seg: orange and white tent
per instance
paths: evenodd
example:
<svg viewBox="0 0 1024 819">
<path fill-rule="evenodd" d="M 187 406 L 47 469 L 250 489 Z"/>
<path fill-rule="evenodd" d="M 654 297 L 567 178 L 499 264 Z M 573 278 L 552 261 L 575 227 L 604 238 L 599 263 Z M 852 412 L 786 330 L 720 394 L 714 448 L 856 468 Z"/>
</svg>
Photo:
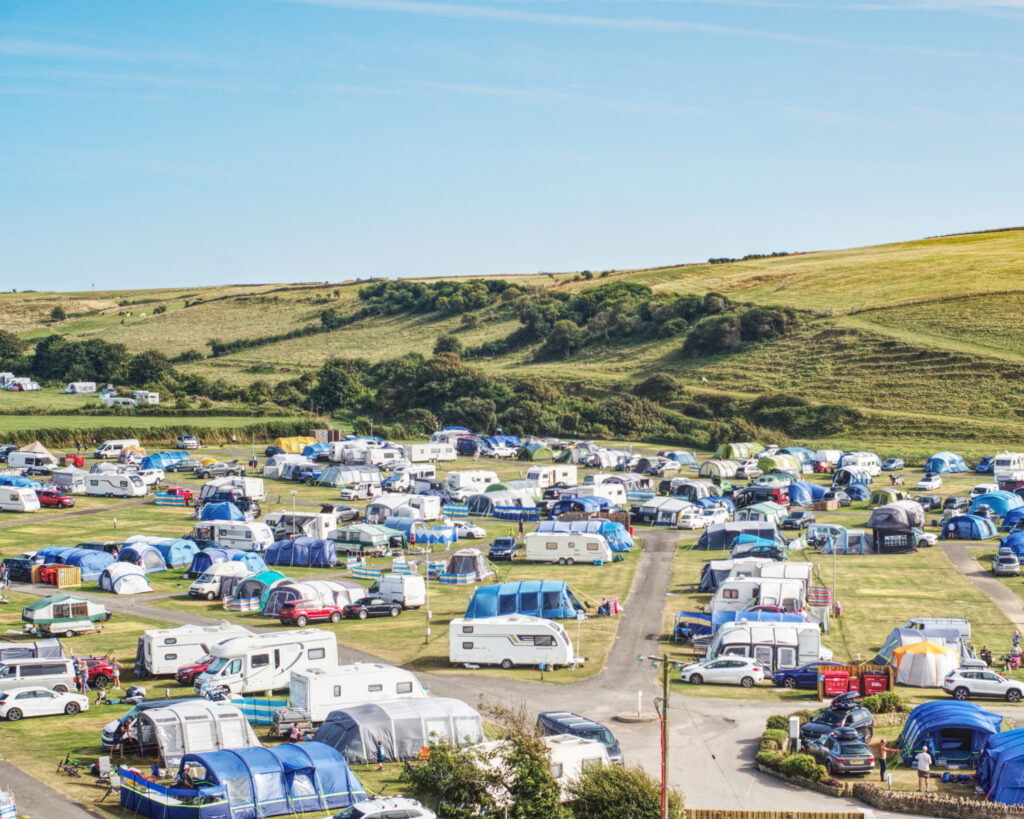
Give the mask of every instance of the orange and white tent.
<svg viewBox="0 0 1024 819">
<path fill-rule="evenodd" d="M 893 650 L 891 662 L 896 671 L 895 678 L 897 684 L 918 687 L 940 687 L 948 673 L 960 666 L 959 656 L 956 651 L 929 641 L 923 641 L 906 645 Z"/>
</svg>

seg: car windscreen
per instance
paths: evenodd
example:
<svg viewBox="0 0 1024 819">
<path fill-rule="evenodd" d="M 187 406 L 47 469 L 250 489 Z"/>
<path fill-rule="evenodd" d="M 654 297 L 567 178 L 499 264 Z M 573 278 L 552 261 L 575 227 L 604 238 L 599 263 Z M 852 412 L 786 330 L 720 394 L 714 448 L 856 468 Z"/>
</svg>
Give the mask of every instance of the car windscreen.
<svg viewBox="0 0 1024 819">
<path fill-rule="evenodd" d="M 824 710 L 815 715 L 813 722 L 836 726 L 842 725 L 845 717 L 845 712 L 840 712 Z"/>
<path fill-rule="evenodd" d="M 616 745 L 616 741 L 610 731 L 605 728 L 594 728 L 592 729 L 576 729 L 575 734 L 580 737 L 586 739 L 600 741 L 604 746 L 609 747 Z"/>
</svg>

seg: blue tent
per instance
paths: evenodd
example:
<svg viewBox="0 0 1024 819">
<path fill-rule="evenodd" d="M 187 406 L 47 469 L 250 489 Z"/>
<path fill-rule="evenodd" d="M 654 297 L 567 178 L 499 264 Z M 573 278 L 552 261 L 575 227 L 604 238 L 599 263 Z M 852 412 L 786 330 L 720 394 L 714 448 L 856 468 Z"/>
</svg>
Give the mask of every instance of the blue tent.
<svg viewBox="0 0 1024 819">
<path fill-rule="evenodd" d="M 202 509 L 200 519 L 204 521 L 216 520 L 239 521 L 244 521 L 245 517 L 235 504 L 228 502 L 221 502 L 206 504 Z"/>
<path fill-rule="evenodd" d="M 525 614 L 552 619 L 575 618 L 577 611 L 583 611 L 584 607 L 571 591 L 565 581 L 545 580 L 511 582 L 479 587 L 470 601 L 464 616 L 468 618 L 479 618 L 510 614 Z"/>
<path fill-rule="evenodd" d="M 805 447 L 795 446 L 781 448 L 778 453 L 794 455 L 801 464 L 811 463 L 816 460 L 817 456 L 815 451 Z"/>
<path fill-rule="evenodd" d="M 584 496 L 575 498 L 564 498 L 554 503 L 551 510 L 551 517 L 556 519 L 559 515 L 569 512 L 578 512 L 588 514 L 596 514 L 612 506 L 611 501 L 606 498 L 594 496 Z"/>
<path fill-rule="evenodd" d="M 1024 729 L 1016 729 L 989 736 L 977 768 L 977 777 L 979 785 L 987 791 L 995 783 L 1001 768 L 1005 765 L 1024 755 Z M 1021 791 L 1013 801 L 992 797 L 994 800 L 1012 804 L 1020 804 L 1024 799 L 1024 791 Z M 1023 772 L 1018 767 L 1015 785 L 1020 789 L 1024 784 L 1020 776 Z"/>
<path fill-rule="evenodd" d="M 909 765 L 927 742 L 933 751 L 933 756 L 938 764 L 959 763 L 970 763 L 980 755 L 989 737 L 999 732 L 1002 721 L 1002 716 L 985 711 L 973 703 L 943 700 L 936 700 L 919 705 L 912 710 L 897 741 L 897 746 L 903 763 Z"/>
<path fill-rule="evenodd" d="M 1001 531 L 1011 531 L 1022 518 L 1024 518 L 1024 506 L 1015 509 L 1011 509 L 1003 518 L 1000 528 Z"/>
<path fill-rule="evenodd" d="M 429 528 L 422 520 L 404 516 L 388 516 L 385 521 L 385 525 L 389 528 L 402 532 L 410 543 L 423 544 L 450 544 L 458 541 L 458 535 L 453 527 L 437 525 Z"/>
<path fill-rule="evenodd" d="M 187 577 L 197 577 L 206 571 L 215 563 L 234 560 L 244 562 L 248 569 L 254 573 L 265 571 L 267 567 L 263 557 L 255 552 L 218 547 L 204 549 L 195 555 L 186 574 Z"/>
<path fill-rule="evenodd" d="M 37 491 L 42 489 L 42 483 L 23 476 L 8 476 L 0 476 L 0 486 L 5 486 L 30 489 Z"/>
<path fill-rule="evenodd" d="M 731 499 L 719 496 L 707 497 L 709 498 L 697 499 L 692 501 L 693 505 L 703 509 L 724 505 L 728 510 L 731 515 L 735 510 L 735 504 Z"/>
<path fill-rule="evenodd" d="M 592 519 L 573 521 L 557 521 L 551 520 L 541 521 L 536 532 L 573 533 L 598 534 L 604 537 L 612 550 L 618 552 L 631 550 L 634 545 L 633 539 L 624 525 L 620 523 L 601 519 Z"/>
<path fill-rule="evenodd" d="M 114 556 L 103 551 L 70 547 L 46 547 L 37 551 L 37 557 L 42 557 L 45 563 L 50 563 L 79 566 L 82 581 L 98 580 L 104 568 L 115 561 Z"/>
<path fill-rule="evenodd" d="M 1024 557 L 1024 531 L 1012 532 L 1000 541 L 1000 547 L 1006 547 L 1012 549 L 1014 553 L 1019 558 Z"/>
<path fill-rule="evenodd" d="M 697 466 L 697 461 L 692 451 L 678 450 L 661 453 L 663 457 L 676 462 L 683 466 Z"/>
<path fill-rule="evenodd" d="M 925 472 L 936 474 L 969 472 L 968 468 L 961 455 L 950 452 L 938 452 L 928 459 L 925 465 Z"/>
<path fill-rule="evenodd" d="M 322 452 L 326 452 L 330 450 L 330 443 L 314 443 L 303 448 L 301 455 L 312 460 L 316 460 L 318 454 Z"/>
<path fill-rule="evenodd" d="M 982 540 L 997 536 L 997 531 L 995 526 L 989 519 L 974 515 L 959 515 L 952 518 L 943 525 L 941 539 Z"/>
<path fill-rule="evenodd" d="M 153 544 L 160 552 L 169 568 L 178 568 L 190 565 L 195 556 L 200 552 L 199 547 L 194 541 L 186 539 L 167 539 Z"/>
<path fill-rule="evenodd" d="M 822 499 L 826 491 L 823 486 L 803 481 L 795 481 L 789 484 L 788 492 L 791 504 L 798 506 L 806 506 Z"/>
<path fill-rule="evenodd" d="M 171 452 L 153 453 L 141 459 L 140 466 L 144 469 L 165 469 L 189 458 L 188 453 L 184 451 L 173 451 Z"/>
<path fill-rule="evenodd" d="M 124 562 L 139 566 L 147 573 L 167 570 L 168 566 L 160 550 L 151 544 L 143 542 L 134 542 L 124 546 L 117 555 L 117 562 Z"/>
<path fill-rule="evenodd" d="M 336 565 L 338 561 L 335 541 L 318 539 L 307 537 L 300 537 L 276 542 L 268 547 L 264 555 L 266 565 L 280 565 L 330 568 Z"/>
<path fill-rule="evenodd" d="M 868 470 L 852 467 L 841 467 L 837 468 L 833 477 L 832 486 L 833 489 L 844 489 L 849 486 L 870 484 L 873 483 L 874 477 Z"/>
<path fill-rule="evenodd" d="M 866 501 L 870 499 L 871 491 L 869 487 L 862 483 L 854 483 L 843 489 L 852 500 L 859 501 Z"/>
<path fill-rule="evenodd" d="M 979 506 L 986 505 L 993 509 L 999 517 L 1004 518 L 1010 511 L 1024 507 L 1024 498 L 1012 492 L 1001 490 L 984 493 L 976 497 L 969 510 L 969 514 L 975 514 Z"/>
</svg>

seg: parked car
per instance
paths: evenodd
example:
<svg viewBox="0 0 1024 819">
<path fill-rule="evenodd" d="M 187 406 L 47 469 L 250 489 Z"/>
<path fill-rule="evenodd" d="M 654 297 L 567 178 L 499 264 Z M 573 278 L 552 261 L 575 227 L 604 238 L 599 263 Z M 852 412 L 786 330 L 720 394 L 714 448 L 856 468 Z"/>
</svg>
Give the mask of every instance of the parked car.
<svg viewBox="0 0 1024 819">
<path fill-rule="evenodd" d="M 819 711 L 806 723 L 800 728 L 801 738 L 805 743 L 828 734 L 839 728 L 853 728 L 864 742 L 870 741 L 873 735 L 874 716 L 860 704 L 859 695 L 853 692 L 835 697 L 831 705 Z"/>
<path fill-rule="evenodd" d="M 480 526 L 457 520 L 452 524 L 459 539 L 481 539 L 487 536 L 486 530 Z"/>
<path fill-rule="evenodd" d="M 915 538 L 915 544 L 917 548 L 926 547 L 932 547 L 937 544 L 938 538 L 936 534 L 931 532 L 927 532 L 917 527 L 912 527 L 911 531 Z"/>
<path fill-rule="evenodd" d="M 716 506 L 704 510 L 701 516 L 702 519 L 701 524 L 705 529 L 709 526 L 728 522 L 731 516 L 727 508 Z"/>
<path fill-rule="evenodd" d="M 175 674 L 175 679 L 181 684 L 189 687 L 193 687 L 196 679 L 200 674 L 206 671 L 215 658 L 211 655 L 206 655 L 193 663 L 179 667 Z"/>
<path fill-rule="evenodd" d="M 685 666 L 680 673 L 680 681 L 698 685 L 708 683 L 736 684 L 748 688 L 764 680 L 764 671 L 754 659 L 739 657 L 724 657 L 712 660 L 707 660 Z"/>
<path fill-rule="evenodd" d="M 343 615 L 341 607 L 331 605 L 324 605 L 318 601 L 306 600 L 291 600 L 284 603 L 279 610 L 278 616 L 282 624 L 302 627 L 313 621 L 329 621 L 333 623 L 340 622 Z"/>
<path fill-rule="evenodd" d="M 87 666 L 88 680 L 91 687 L 105 687 L 113 678 L 113 668 L 111 663 L 107 659 L 100 657 L 75 657 L 75 661 L 85 660 Z"/>
<path fill-rule="evenodd" d="M 820 460 L 811 461 L 813 473 L 827 474 L 832 472 L 832 466 L 828 461 Z"/>
<path fill-rule="evenodd" d="M 347 501 L 370 500 L 378 493 L 371 484 L 361 484 L 357 485 L 352 485 L 344 487 L 340 490 L 339 496 L 341 500 Z M 315 483 L 315 478 L 309 482 Z"/>
<path fill-rule="evenodd" d="M 998 524 L 999 520 L 999 516 L 995 509 L 986 504 L 979 504 L 972 512 L 973 515 L 985 518 Z"/>
<path fill-rule="evenodd" d="M 563 711 L 549 711 L 539 713 L 536 725 L 540 733 L 546 736 L 567 734 L 581 738 L 600 742 L 607 750 L 610 761 L 614 764 L 623 765 L 623 753 L 613 733 L 603 725 L 573 712 Z"/>
<path fill-rule="evenodd" d="M 956 495 L 950 495 L 945 498 L 942 507 L 943 511 L 949 510 L 953 510 L 954 512 L 965 511 L 969 508 L 969 501 L 964 496 Z"/>
<path fill-rule="evenodd" d="M 18 446 L 14 444 L 4 444 L 0 446 L 0 461 L 6 462 L 8 455 L 12 452 L 17 451 Z"/>
<path fill-rule="evenodd" d="M 164 467 L 165 472 L 194 472 L 196 468 L 202 466 L 201 462 L 192 458 L 187 458 Z"/>
<path fill-rule="evenodd" d="M 333 513 L 338 523 L 357 521 L 360 517 L 360 509 L 343 504 L 332 504 L 325 507 L 321 510 L 329 514 Z"/>
<path fill-rule="evenodd" d="M 742 479 L 753 479 L 763 476 L 764 472 L 758 467 L 754 461 L 748 461 L 740 466 L 736 473 L 736 477 Z"/>
<path fill-rule="evenodd" d="M 942 477 L 936 474 L 927 474 L 918 481 L 915 488 L 920 491 L 921 490 L 927 491 L 932 490 L 936 490 L 942 486 Z"/>
<path fill-rule="evenodd" d="M 265 448 L 264 453 L 265 457 L 269 458 L 277 454 L 284 454 L 285 450 L 282 448 L 274 445 L 270 445 Z"/>
<path fill-rule="evenodd" d="M 999 576 L 1017 576 L 1021 574 L 1021 569 L 1019 559 L 1012 549 L 1001 548 L 991 562 L 991 569 L 994 575 Z"/>
<path fill-rule="evenodd" d="M 836 500 L 840 508 L 852 506 L 852 499 L 845 491 L 839 490 L 829 490 L 824 493 L 823 500 Z"/>
<path fill-rule="evenodd" d="M 963 701 L 973 697 L 997 698 L 1016 703 L 1024 697 L 1024 683 L 1006 678 L 992 670 L 987 668 L 961 667 L 950 672 L 943 681 L 943 690 L 955 699 Z"/>
<path fill-rule="evenodd" d="M 805 751 L 826 768 L 829 775 L 837 774 L 870 774 L 875 768 L 875 759 L 868 745 L 859 738 L 856 730 L 848 728 L 841 728 L 829 734 L 807 742 Z"/>
<path fill-rule="evenodd" d="M 176 441 L 176 445 L 178 449 L 198 449 L 200 445 L 198 438 L 193 434 L 182 434 L 177 436 Z"/>
<path fill-rule="evenodd" d="M 333 815 L 332 819 L 387 819 L 391 817 L 403 817 L 403 819 L 436 819 L 437 814 L 414 799 L 402 797 L 381 797 L 355 803 Z"/>
<path fill-rule="evenodd" d="M 370 597 L 365 597 L 343 607 L 343 614 L 346 618 L 364 620 L 370 617 L 387 616 L 396 617 L 400 615 L 402 610 L 401 606 L 387 602 L 380 598 Z"/>
<path fill-rule="evenodd" d="M 994 468 L 995 456 L 983 456 L 975 468 L 975 472 L 983 474 L 988 473 L 990 474 L 994 472 Z"/>
<path fill-rule="evenodd" d="M 65 508 L 75 505 L 75 498 L 56 489 L 49 488 L 45 488 L 35 492 L 38 498 L 41 506 L 48 507 Z"/>
<path fill-rule="evenodd" d="M 9 577 L 12 582 L 31 582 L 31 574 L 32 566 L 43 562 L 42 559 L 36 559 L 33 557 L 14 557 L 3 559 L 2 563 L 8 567 Z"/>
<path fill-rule="evenodd" d="M 0 717 L 12 722 L 27 717 L 62 714 L 73 715 L 88 709 L 88 697 L 74 692 L 58 692 L 44 687 L 15 687 L 0 694 Z"/>
<path fill-rule="evenodd" d="M 904 468 L 904 463 L 903 459 L 897 458 L 888 458 L 881 465 L 881 469 L 885 471 L 892 471 L 902 469 Z"/>
<path fill-rule="evenodd" d="M 942 507 L 942 500 L 941 496 L 933 495 L 920 495 L 914 499 L 921 505 L 925 512 L 940 510 Z"/>
<path fill-rule="evenodd" d="M 815 661 L 793 669 L 782 669 L 772 672 L 772 684 L 792 689 L 817 689 L 819 673 L 823 668 L 841 666 L 842 663 L 830 661 Z"/>
<path fill-rule="evenodd" d="M 488 556 L 490 560 L 511 560 L 515 558 L 518 550 L 518 546 L 514 537 L 500 537 L 491 542 L 489 549 Z"/>
<path fill-rule="evenodd" d="M 984 483 L 973 486 L 969 494 L 969 501 L 973 501 L 978 497 L 986 493 L 995 492 L 999 490 L 998 484 L 992 483 Z"/>
<path fill-rule="evenodd" d="M 815 514 L 811 511 L 792 511 L 781 523 L 781 529 L 795 529 L 797 530 L 806 529 L 810 524 L 815 523 Z"/>
<path fill-rule="evenodd" d="M 218 477 L 240 475 L 245 475 L 246 466 L 237 460 L 229 462 L 217 462 L 210 464 L 197 466 L 193 470 L 196 476 L 207 480 L 213 477 Z"/>
</svg>

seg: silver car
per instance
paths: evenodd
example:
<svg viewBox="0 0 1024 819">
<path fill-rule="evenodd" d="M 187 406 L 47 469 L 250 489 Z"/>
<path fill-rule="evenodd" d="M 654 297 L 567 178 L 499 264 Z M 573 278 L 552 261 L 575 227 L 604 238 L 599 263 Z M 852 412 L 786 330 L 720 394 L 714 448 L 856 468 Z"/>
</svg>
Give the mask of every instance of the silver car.
<svg viewBox="0 0 1024 819">
<path fill-rule="evenodd" d="M 1018 558 L 1014 552 L 1008 549 L 1000 549 L 996 556 L 992 559 L 991 566 L 993 574 L 1000 576 L 1015 576 L 1020 575 L 1021 571 L 1020 563 Z"/>
</svg>

